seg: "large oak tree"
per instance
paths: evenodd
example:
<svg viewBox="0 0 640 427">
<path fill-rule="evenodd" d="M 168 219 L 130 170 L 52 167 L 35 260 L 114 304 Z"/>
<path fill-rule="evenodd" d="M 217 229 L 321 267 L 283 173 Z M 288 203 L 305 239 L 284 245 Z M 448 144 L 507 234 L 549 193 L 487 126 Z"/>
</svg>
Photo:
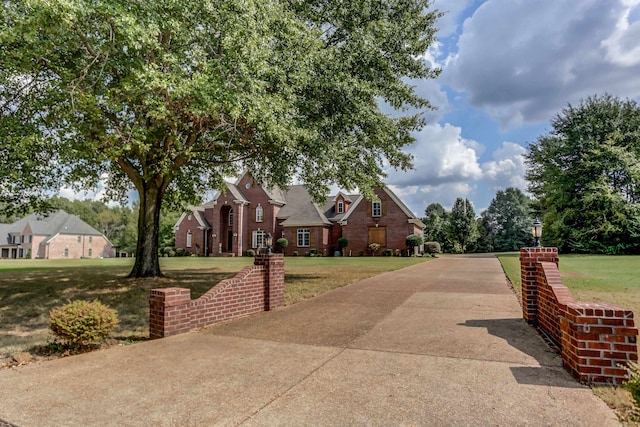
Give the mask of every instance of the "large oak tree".
<svg viewBox="0 0 640 427">
<path fill-rule="evenodd" d="M 332 182 L 349 189 L 357 186 L 368 195 L 384 176 L 382 164 L 402 169 L 411 167 L 411 159 L 401 148 L 413 141 L 411 134 L 424 124 L 418 112 L 430 107 L 429 102 L 416 94 L 410 80 L 435 78 L 440 70 L 429 67 L 422 56 L 433 42 L 438 13 L 429 9 L 431 0 L 85 0 L 5 0 L 0 5 L 0 117 L 13 146 L 1 140 L 2 170 L 12 161 L 25 160 L 22 173 L 34 178 L 9 189 L 10 180 L 0 181 L 0 195 L 14 196 L 65 183 L 88 188 L 105 179 L 110 197 L 122 196 L 133 185 L 140 197 L 136 263 L 130 275 L 140 277 L 161 275 L 157 258 L 159 214 L 163 201 L 194 201 L 206 188 L 220 187 L 223 177 L 248 169 L 262 183 L 285 186 L 294 175 L 307 184 L 313 196 L 324 194 Z M 399 114 L 383 114 L 381 105 L 395 109 Z"/>
<path fill-rule="evenodd" d="M 576 105 L 569 105 L 551 121 L 552 130 L 531 143 L 527 154 L 529 190 L 535 197 L 539 209 L 544 215 L 544 229 L 543 240 L 548 244 L 557 246 L 563 251 L 618 253 L 640 253 L 640 108 L 635 101 L 625 100 L 609 95 L 589 97 Z"/>
</svg>

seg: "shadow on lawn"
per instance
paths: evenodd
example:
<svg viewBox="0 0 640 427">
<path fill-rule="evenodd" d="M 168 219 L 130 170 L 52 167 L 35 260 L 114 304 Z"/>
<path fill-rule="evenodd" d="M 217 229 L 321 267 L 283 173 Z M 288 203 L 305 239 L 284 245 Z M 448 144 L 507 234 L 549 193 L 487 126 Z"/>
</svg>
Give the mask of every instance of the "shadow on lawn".
<svg viewBox="0 0 640 427">
<path fill-rule="evenodd" d="M 148 318 L 149 314 L 148 297 L 152 288 L 182 287 L 191 289 L 192 298 L 197 298 L 222 280 L 235 276 L 235 272 L 224 272 L 214 269 L 165 270 L 165 278 L 131 279 L 126 277 L 129 272 L 128 267 L 97 268 L 93 267 L 79 267 L 71 269 L 13 271 L 0 275 L 0 353 L 5 353 L 7 348 L 21 348 L 44 344 L 48 338 L 48 315 L 51 309 L 65 304 L 72 300 L 97 300 L 118 311 L 120 325 L 113 334 L 118 337 L 142 338 L 148 336 Z"/>
</svg>

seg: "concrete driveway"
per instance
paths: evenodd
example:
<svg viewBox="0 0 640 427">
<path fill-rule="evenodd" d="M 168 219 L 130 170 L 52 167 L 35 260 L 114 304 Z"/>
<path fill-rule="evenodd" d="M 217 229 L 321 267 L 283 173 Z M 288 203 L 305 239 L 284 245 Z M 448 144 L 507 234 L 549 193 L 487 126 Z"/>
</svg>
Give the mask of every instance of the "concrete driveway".
<svg viewBox="0 0 640 427">
<path fill-rule="evenodd" d="M 269 312 L 184 335 L 0 371 L 0 425 L 35 426 L 198 426 L 205 425 L 282 426 L 510 425 L 606 426 L 619 424 L 613 412 L 586 387 L 573 380 L 561 367 L 561 361 L 521 318 L 521 310 L 513 291 L 509 288 L 499 263 L 495 257 L 455 257 L 451 256 L 374 277 L 275 312 Z"/>
</svg>

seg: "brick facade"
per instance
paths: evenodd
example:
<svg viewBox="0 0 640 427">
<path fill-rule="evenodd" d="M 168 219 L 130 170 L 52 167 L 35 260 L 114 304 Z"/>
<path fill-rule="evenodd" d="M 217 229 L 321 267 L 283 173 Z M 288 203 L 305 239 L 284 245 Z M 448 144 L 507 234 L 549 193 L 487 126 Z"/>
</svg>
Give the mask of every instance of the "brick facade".
<svg viewBox="0 0 640 427">
<path fill-rule="evenodd" d="M 541 332 L 560 350 L 565 368 L 579 381 L 587 383 L 603 383 L 620 384 L 626 379 L 626 370 L 620 366 L 629 361 L 638 362 L 637 341 L 638 332 L 634 322 L 633 311 L 607 304 L 596 304 L 576 302 L 568 289 L 563 285 L 558 268 L 558 256 L 556 248 L 524 248 L 520 250 L 523 317 L 530 323 L 538 326 Z"/>
<path fill-rule="evenodd" d="M 282 254 L 272 254 L 270 255 L 257 255 L 253 266 L 247 267 L 231 279 L 221 281 L 198 299 L 192 300 L 189 289 L 178 288 L 151 289 L 149 304 L 150 308 L 149 329 L 150 338 L 160 338 L 184 333 L 219 322 L 275 309 L 284 306 L 284 259 Z"/>
<path fill-rule="evenodd" d="M 411 234 L 422 234 L 423 225 L 388 188 L 374 190 L 382 209 L 377 214 L 372 211 L 372 202 L 359 195 L 344 196 L 341 192 L 323 208 L 314 204 L 307 192 L 294 187 L 295 191 L 270 193 L 246 173 L 236 184 L 227 184 L 227 191 L 221 194 L 213 201 L 197 208 L 192 212 L 183 215 L 176 225 L 176 247 L 185 249 L 188 253 L 209 256 L 229 255 L 241 256 L 246 254 L 247 249 L 254 249 L 257 253 L 260 246 L 255 244 L 255 233 L 271 233 L 274 243 L 281 237 L 288 239 L 288 245 L 283 252 L 290 256 L 297 252 L 300 256 L 315 251 L 321 255 L 332 256 L 339 249 L 337 241 L 340 237 L 346 237 L 349 243 L 344 253 L 356 256 L 361 253 L 369 256 L 368 245 L 374 241 L 381 244 L 379 254 L 386 249 L 405 251 L 406 247 L 406 237 Z M 303 231 L 310 236 L 299 244 L 298 236 Z"/>
</svg>

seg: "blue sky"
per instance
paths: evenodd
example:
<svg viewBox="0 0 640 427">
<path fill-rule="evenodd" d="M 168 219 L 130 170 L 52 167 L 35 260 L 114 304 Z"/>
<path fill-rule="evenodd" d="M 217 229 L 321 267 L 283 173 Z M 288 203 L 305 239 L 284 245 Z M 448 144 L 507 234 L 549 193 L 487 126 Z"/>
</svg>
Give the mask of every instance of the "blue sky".
<svg viewBox="0 0 640 427">
<path fill-rule="evenodd" d="M 549 120 L 570 103 L 574 104 L 589 96 L 607 93 L 640 101 L 640 0 L 435 0 L 433 7 L 445 13 L 438 23 L 438 42 L 423 56 L 433 67 L 441 67 L 443 71 L 437 80 L 414 82 L 419 93 L 439 109 L 425 113 L 428 125 L 416 135 L 416 143 L 406 149 L 415 156 L 414 170 L 407 172 L 389 170 L 387 182 L 415 213 L 421 216 L 429 203 L 437 202 L 449 209 L 457 197 L 469 198 L 473 203 L 477 214 L 487 207 L 497 191 L 512 186 L 526 190 L 524 155 L 528 143 L 550 130 Z M 82 194 L 63 188 L 60 195 L 71 198 L 96 196 L 96 193 Z"/>
<path fill-rule="evenodd" d="M 449 209 L 457 197 L 469 197 L 478 213 L 487 207 L 497 191 L 513 185 L 526 191 L 524 155 L 528 143 L 550 130 L 550 119 L 570 103 L 575 104 L 585 97 L 607 93 L 640 101 L 640 0 L 435 0 L 434 8 L 447 13 L 438 23 L 438 42 L 425 56 L 425 60 L 444 70 L 437 80 L 416 82 L 417 91 L 439 108 L 426 114 L 428 125 L 416 135 L 417 142 L 407 149 L 415 156 L 415 170 L 408 172 L 389 171 L 388 183 L 416 214 L 422 215 L 427 204 L 437 202 Z"/>
</svg>

